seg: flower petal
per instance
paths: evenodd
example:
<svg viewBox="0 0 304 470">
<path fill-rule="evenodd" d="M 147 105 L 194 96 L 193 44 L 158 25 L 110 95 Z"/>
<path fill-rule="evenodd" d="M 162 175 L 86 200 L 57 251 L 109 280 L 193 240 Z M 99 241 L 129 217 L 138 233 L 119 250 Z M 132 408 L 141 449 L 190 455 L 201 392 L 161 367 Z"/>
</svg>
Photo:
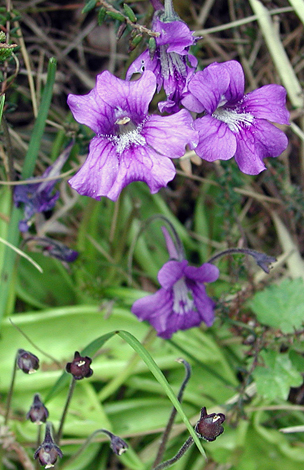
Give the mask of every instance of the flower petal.
<svg viewBox="0 0 304 470">
<path fill-rule="evenodd" d="M 156 42 L 157 46 L 164 45 L 168 45 L 167 52 L 169 53 L 174 52 L 183 55 L 188 54 L 188 51 L 185 49 L 191 46 L 195 43 L 197 39 L 193 35 L 189 28 L 185 23 L 181 21 L 163 22 L 157 18 L 153 23 L 153 30 L 161 33 L 159 37 L 156 38 Z"/>
<path fill-rule="evenodd" d="M 105 195 L 109 198 L 116 201 L 122 189 L 127 185 L 135 181 L 143 181 L 148 185 L 152 194 L 158 192 L 160 188 L 167 186 L 168 182 L 172 180 L 176 173 L 175 167 L 170 159 L 159 154 L 147 146 L 131 146 L 122 153 L 119 158 L 119 163 L 118 170 L 115 181 L 109 191 Z"/>
<path fill-rule="evenodd" d="M 146 320 L 154 327 L 156 331 L 160 334 L 168 329 L 168 324 L 167 320 L 172 311 L 173 301 L 173 295 L 172 291 L 166 291 L 165 289 L 161 289 L 155 293 L 142 298 L 137 300 L 133 305 L 131 309 L 132 313 L 136 315 L 141 321 Z M 173 332 L 166 337 L 171 337 Z"/>
<path fill-rule="evenodd" d="M 205 68 L 204 70 L 196 73 L 189 83 L 188 89 L 201 104 L 207 113 L 211 114 L 215 111 L 219 104 L 223 95 L 225 94 L 229 86 L 230 78 L 227 69 L 220 64 L 214 63 Z M 187 109 L 193 110 L 188 106 L 191 104 L 189 99 Z"/>
<path fill-rule="evenodd" d="M 106 196 L 111 189 L 117 177 L 119 166 L 118 159 L 114 144 L 105 139 L 98 137 L 94 137 L 90 143 L 89 154 L 84 164 L 76 174 L 68 181 L 72 188 L 76 190 L 79 194 L 88 196 L 99 200 L 101 196 Z"/>
<path fill-rule="evenodd" d="M 96 91 L 96 87 L 85 95 L 77 95 L 69 94 L 67 100 L 69 106 L 75 120 L 81 124 L 86 125 L 96 133 L 108 134 L 112 130 L 114 118 L 113 115 L 113 111 L 103 100 Z"/>
<path fill-rule="evenodd" d="M 277 128 L 266 120 L 256 119 L 253 126 L 250 129 L 241 131 L 238 135 L 237 146 L 237 150 L 235 156 L 236 161 L 241 171 L 247 174 L 254 175 L 258 174 L 266 168 L 262 160 L 267 157 L 275 157 L 279 155 L 287 148 L 288 140 L 284 132 Z"/>
<path fill-rule="evenodd" d="M 146 139 L 147 143 L 159 153 L 170 158 L 178 158 L 184 155 L 185 151 L 185 147 L 188 143 L 191 148 L 195 148 L 198 141 L 198 133 L 192 128 L 193 120 L 190 114 L 187 110 L 181 110 L 177 113 L 169 116 L 159 116 L 153 115 L 148 118 L 144 125 L 141 133 Z"/>
<path fill-rule="evenodd" d="M 178 252 L 174 242 L 173 241 L 167 229 L 163 226 L 161 229 L 165 238 L 166 246 L 171 260 L 172 259 L 178 260 L 179 258 Z"/>
<path fill-rule="evenodd" d="M 164 289 L 168 290 L 172 289 L 174 285 L 177 281 L 183 277 L 185 268 L 188 264 L 187 260 L 179 261 L 171 260 L 166 263 L 163 266 L 160 270 L 158 274 L 158 280 L 161 285 Z"/>
<path fill-rule="evenodd" d="M 289 113 L 286 107 L 286 92 L 285 88 L 279 85 L 271 84 L 262 87 L 246 95 L 245 96 L 242 104 L 246 111 L 250 113 L 257 118 L 264 119 L 281 124 L 289 124 Z"/>
<path fill-rule="evenodd" d="M 195 120 L 194 128 L 199 132 L 199 139 L 200 139 L 195 151 L 199 157 L 210 162 L 220 159 L 221 160 L 228 160 L 234 156 L 236 149 L 236 138 L 234 134 L 225 123 L 211 116 L 207 115 Z"/>
<path fill-rule="evenodd" d="M 243 69 L 240 63 L 234 60 L 231 60 L 218 65 L 218 67 L 221 66 L 225 67 L 228 72 L 230 78 L 229 85 L 225 93 L 225 97 L 228 102 L 232 103 L 238 101 L 243 98 L 244 92 L 245 82 Z"/>
<path fill-rule="evenodd" d="M 194 303 L 200 319 L 199 323 L 203 322 L 209 327 L 213 325 L 214 319 L 214 302 L 207 296 L 205 288 L 203 284 L 192 282 L 191 284 L 191 289 L 193 293 L 193 297 Z M 190 284 L 187 283 L 189 286 L 190 288 Z"/>
<path fill-rule="evenodd" d="M 150 58 L 149 50 L 145 50 L 137 59 L 135 59 L 132 63 L 128 69 L 126 75 L 126 80 L 130 80 L 134 73 L 138 73 L 143 74 L 145 70 L 153 72 L 156 77 L 157 85 L 157 91 L 159 92 L 161 88 L 163 81 L 161 74 L 161 67 L 160 62 L 156 53 L 153 59 Z"/>
<path fill-rule="evenodd" d="M 184 271 L 185 276 L 190 279 L 197 282 L 207 282 L 207 283 L 216 281 L 218 278 L 220 273 L 218 268 L 214 265 L 210 263 L 204 263 L 203 265 L 199 267 L 187 266 L 186 267 Z"/>
<path fill-rule="evenodd" d="M 156 79 L 154 74 L 148 70 L 136 81 L 130 81 L 122 80 L 116 77 L 109 72 L 105 71 L 97 76 L 96 87 L 96 93 L 109 105 L 116 110 L 121 109 L 124 111 L 129 112 L 131 119 L 135 121 L 139 119 L 140 123 L 148 112 L 149 105 L 154 95 L 156 87 Z"/>
</svg>

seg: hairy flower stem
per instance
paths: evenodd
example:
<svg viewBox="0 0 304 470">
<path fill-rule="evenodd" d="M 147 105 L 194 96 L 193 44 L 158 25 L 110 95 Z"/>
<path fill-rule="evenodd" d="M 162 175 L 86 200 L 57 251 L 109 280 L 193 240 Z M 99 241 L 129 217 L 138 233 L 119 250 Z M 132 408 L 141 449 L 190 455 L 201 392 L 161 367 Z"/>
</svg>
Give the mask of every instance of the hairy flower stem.
<svg viewBox="0 0 304 470">
<path fill-rule="evenodd" d="M 243 249 L 236 248 L 232 248 L 223 251 L 215 255 L 208 260 L 208 263 L 212 263 L 219 258 L 226 255 L 233 254 L 243 254 L 247 255 L 252 256 L 257 264 L 262 270 L 268 274 L 269 272 L 269 265 L 277 260 L 276 259 L 276 258 L 267 255 L 263 253 L 257 252 L 257 251 L 245 248 Z"/>
<path fill-rule="evenodd" d="M 60 425 L 57 433 L 56 440 L 58 445 L 59 445 L 62 434 L 64 424 L 66 416 L 70 402 L 71 401 L 75 386 L 76 381 L 74 377 L 73 376 L 70 385 L 66 402 L 62 415 L 60 422 Z"/>
<path fill-rule="evenodd" d="M 178 461 L 185 453 L 191 446 L 194 442 L 194 441 L 191 435 L 185 442 L 176 455 L 172 458 L 160 464 L 156 467 L 152 467 L 154 468 L 151 470 L 161 470 L 169 467 Z"/>
<path fill-rule="evenodd" d="M 7 425 L 8 422 L 10 409 L 13 392 L 16 374 L 17 368 L 17 364 L 18 352 L 17 352 L 14 363 L 14 367 L 12 377 L 8 395 L 7 400 L 6 412 L 5 414 L 4 425 Z"/>
<path fill-rule="evenodd" d="M 158 451 L 156 458 L 153 464 L 153 468 L 157 467 L 161 461 L 164 453 L 167 441 L 172 428 L 177 411 L 175 407 L 173 407 L 166 427 L 163 433 Z M 179 391 L 177 398 L 180 403 L 182 400 L 183 394 L 187 384 L 191 376 L 191 367 L 189 363 L 183 359 L 179 359 L 178 362 L 184 363 L 186 374 Z"/>
<path fill-rule="evenodd" d="M 167 21 L 176 19 L 178 18 L 176 12 L 174 11 L 173 4 L 172 0 L 165 0 L 164 5 L 165 9 L 165 13 L 166 19 Z"/>
</svg>

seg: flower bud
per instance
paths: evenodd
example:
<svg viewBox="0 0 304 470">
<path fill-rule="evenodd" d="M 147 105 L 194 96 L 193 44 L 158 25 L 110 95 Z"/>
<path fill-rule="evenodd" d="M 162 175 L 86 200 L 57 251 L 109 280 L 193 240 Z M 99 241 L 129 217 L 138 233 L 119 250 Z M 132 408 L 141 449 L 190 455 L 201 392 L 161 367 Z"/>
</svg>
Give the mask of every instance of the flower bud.
<svg viewBox="0 0 304 470">
<path fill-rule="evenodd" d="M 34 395 L 34 399 L 30 409 L 26 416 L 26 418 L 32 420 L 30 421 L 39 425 L 45 422 L 46 422 L 47 418 L 48 418 L 49 414 L 47 409 L 41 401 L 40 397 L 38 393 Z"/>
<path fill-rule="evenodd" d="M 111 432 L 105 429 L 101 429 L 100 431 L 106 434 L 110 439 L 111 440 L 110 445 L 111 448 L 114 453 L 120 456 L 121 455 L 125 452 L 126 452 L 128 448 L 128 444 L 121 438 L 120 437 L 115 435 Z"/>
<path fill-rule="evenodd" d="M 19 349 L 17 355 L 17 365 L 24 373 L 29 374 L 36 372 L 36 371 L 39 367 L 39 361 L 38 357 L 31 353 L 22 349 Z"/>
<path fill-rule="evenodd" d="M 62 457 L 63 455 L 59 447 L 55 443 L 52 437 L 51 430 L 51 423 L 48 422 L 46 425 L 45 438 L 41 445 L 39 446 L 34 455 L 34 459 L 39 459 L 40 465 L 44 466 L 45 468 L 49 468 L 54 467 L 58 457 Z"/>
<path fill-rule="evenodd" d="M 86 356 L 87 357 L 81 357 L 78 351 L 76 351 L 74 355 L 74 358 L 72 362 L 68 363 L 67 362 L 66 369 L 67 372 L 72 374 L 75 380 L 81 380 L 81 379 L 90 377 L 93 373 L 93 371 L 90 367 L 90 365 L 92 361 L 92 359 Z"/>
<path fill-rule="evenodd" d="M 224 432 L 224 428 L 220 425 L 225 421 L 225 415 L 221 413 L 217 413 L 207 414 L 206 407 L 201 408 L 201 414 L 200 419 L 196 425 L 195 430 L 200 437 L 208 441 L 214 441 L 218 436 Z"/>
</svg>

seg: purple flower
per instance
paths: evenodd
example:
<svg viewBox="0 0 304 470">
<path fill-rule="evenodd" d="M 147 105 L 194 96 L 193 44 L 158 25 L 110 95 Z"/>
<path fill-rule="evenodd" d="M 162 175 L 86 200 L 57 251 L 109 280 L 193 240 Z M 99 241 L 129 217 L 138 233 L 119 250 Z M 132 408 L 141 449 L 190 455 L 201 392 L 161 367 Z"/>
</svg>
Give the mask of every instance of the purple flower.
<svg viewBox="0 0 304 470">
<path fill-rule="evenodd" d="M 34 182 L 36 179 L 50 178 L 58 176 L 68 157 L 73 144 L 70 144 L 66 149 L 50 167 L 49 166 L 40 178 L 32 178 L 33 184 L 27 184 L 16 186 L 14 192 L 14 203 L 18 208 L 22 202 L 24 205 L 24 219 L 19 222 L 19 229 L 22 233 L 28 231 L 30 224 L 30 220 L 35 213 L 48 211 L 54 208 L 56 202 L 59 197 L 59 192 L 52 194 L 57 181 L 56 179 L 37 183 Z"/>
<path fill-rule="evenodd" d="M 170 256 L 178 259 L 170 259 L 161 269 L 158 274 L 158 278 L 161 288 L 156 293 L 137 300 L 133 305 L 131 310 L 141 321 L 146 320 L 156 329 L 158 336 L 167 339 L 171 337 L 173 333 L 179 330 L 185 330 L 197 326 L 203 321 L 208 326 L 212 326 L 214 319 L 214 302 L 207 296 L 204 283 L 213 282 L 218 279 L 219 271 L 217 267 L 211 264 L 206 263 L 199 267 L 189 266 L 187 260 L 181 258 L 167 231 L 163 228 L 167 246 Z"/>
<path fill-rule="evenodd" d="M 74 262 L 78 258 L 79 254 L 77 251 L 73 250 L 57 240 L 52 239 L 47 237 L 29 237 L 26 241 L 36 240 L 38 246 L 42 247 L 44 255 L 53 257 L 61 261 L 69 263 Z"/>
<path fill-rule="evenodd" d="M 197 132 L 192 128 L 193 121 L 189 111 L 181 110 L 175 115 L 163 117 L 154 115 L 148 115 L 149 104 L 153 97 L 156 86 L 156 79 L 152 71 L 147 71 L 139 80 L 130 82 L 119 79 L 106 71 L 97 76 L 95 88 L 85 96 L 68 95 L 68 103 L 75 119 L 82 124 L 86 124 L 97 134 L 91 141 L 88 158 L 76 175 L 69 180 L 72 187 L 79 193 L 99 200 L 103 195 L 115 201 L 124 187 L 134 181 L 145 181 L 153 194 L 174 178 L 176 171 L 171 159 L 183 156 L 187 144 L 195 148 L 198 140 Z"/>
<path fill-rule="evenodd" d="M 197 38 L 194 38 L 188 27 L 183 21 L 179 20 L 168 22 L 162 21 L 156 12 L 152 26 L 153 31 L 160 33 L 160 37 L 156 37 L 156 48 L 152 59 L 149 50 L 144 51 L 131 65 L 127 71 L 126 78 L 130 79 L 133 73 L 143 73 L 144 70 L 149 70 L 153 72 L 157 80 L 157 93 L 163 86 L 168 100 L 158 104 L 160 112 L 174 113 L 178 111 L 180 102 L 186 85 L 192 76 L 197 65 L 197 59 L 188 52 L 191 45 L 195 44 Z"/>
<path fill-rule="evenodd" d="M 62 458 L 63 455 L 61 450 L 55 443 L 53 439 L 51 430 L 53 425 L 49 422 L 46 423 L 45 436 L 44 440 L 42 443 L 34 453 L 34 459 L 38 459 L 41 466 L 44 466 L 46 469 L 54 467 L 57 461 L 58 457 Z"/>
<path fill-rule="evenodd" d="M 207 414 L 206 406 L 201 409 L 200 418 L 195 427 L 196 432 L 198 433 L 200 437 L 208 441 L 213 441 L 220 435 L 225 431 L 222 425 L 226 418 L 224 414 L 220 413 L 215 413 Z"/>
<path fill-rule="evenodd" d="M 35 372 L 39 369 L 39 358 L 30 352 L 22 349 L 18 349 L 17 353 L 17 357 L 16 360 L 18 368 L 22 370 L 23 372 L 27 374 L 31 374 Z"/>
<path fill-rule="evenodd" d="M 181 103 L 190 110 L 198 113 L 205 112 L 204 116 L 195 120 L 194 128 L 199 132 L 200 140 L 195 152 L 202 158 L 211 162 L 219 159 L 228 160 L 234 156 L 241 171 L 247 174 L 254 175 L 266 169 L 262 159 L 269 157 L 275 157 L 279 155 L 286 149 L 288 142 L 286 135 L 268 121 L 284 124 L 289 124 L 289 114 L 286 108 L 286 92 L 284 87 L 274 84 L 266 86 L 244 95 L 244 75 L 241 65 L 234 60 L 223 63 L 213 63 L 200 72 L 196 73 L 188 85 L 188 93 Z"/>
<path fill-rule="evenodd" d="M 66 371 L 71 374 L 72 374 L 75 380 L 80 380 L 84 378 L 88 378 L 93 375 L 93 371 L 90 367 L 91 362 L 92 364 L 92 360 L 89 356 L 82 357 L 78 351 L 77 350 L 74 354 L 74 358 L 72 362 L 66 364 Z"/>
<path fill-rule="evenodd" d="M 34 396 L 34 399 L 30 409 L 26 416 L 26 418 L 32 420 L 30 421 L 39 425 L 46 421 L 49 415 L 49 413 L 47 409 L 44 405 L 40 398 L 40 396 L 37 392 Z"/>
</svg>

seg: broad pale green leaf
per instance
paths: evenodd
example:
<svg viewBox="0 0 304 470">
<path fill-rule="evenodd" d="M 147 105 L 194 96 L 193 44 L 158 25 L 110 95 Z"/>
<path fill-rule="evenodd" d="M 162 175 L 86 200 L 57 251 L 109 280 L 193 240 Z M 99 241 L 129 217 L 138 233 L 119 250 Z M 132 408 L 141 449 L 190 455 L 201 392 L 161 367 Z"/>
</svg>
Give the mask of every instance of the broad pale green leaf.
<svg viewBox="0 0 304 470">
<path fill-rule="evenodd" d="M 302 279 L 298 279 L 292 280 L 286 279 L 279 285 L 274 285 L 267 287 L 264 291 L 257 293 L 249 304 L 260 322 L 272 327 L 281 329 L 283 333 L 292 333 L 295 329 L 299 329 L 303 323 L 304 319 L 304 284 Z"/>
<path fill-rule="evenodd" d="M 282 354 L 272 350 L 270 351 L 263 351 L 261 355 L 264 361 L 265 367 L 259 366 L 254 370 L 253 376 L 256 382 L 258 392 L 265 397 L 271 400 L 274 400 L 278 398 L 286 399 L 288 395 L 290 387 L 296 387 L 302 385 L 302 376 L 293 366 L 288 354 Z"/>
</svg>

